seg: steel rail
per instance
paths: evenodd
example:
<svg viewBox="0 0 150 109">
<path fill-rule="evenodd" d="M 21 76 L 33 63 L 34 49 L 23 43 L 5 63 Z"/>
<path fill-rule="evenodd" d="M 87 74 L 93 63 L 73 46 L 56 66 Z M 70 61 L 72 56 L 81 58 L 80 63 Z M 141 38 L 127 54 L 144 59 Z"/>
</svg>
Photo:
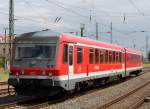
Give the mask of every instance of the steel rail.
<svg viewBox="0 0 150 109">
<path fill-rule="evenodd" d="M 16 101 L 9 103 L 5 104 L 1 104 L 0 107 L 0 109 L 7 109 L 11 108 L 12 109 L 17 107 L 19 103 L 20 105 L 21 103 L 29 101 L 34 99 L 36 98 L 28 97 L 23 97 L 21 98 L 20 98 Z"/>
<path fill-rule="evenodd" d="M 135 103 L 130 105 L 128 108 L 129 109 L 136 109 L 142 105 L 146 100 L 147 99 L 145 98 L 150 96 L 150 94 L 144 94 L 146 95 L 141 98 L 139 99 L 141 100 L 137 100 L 139 101 Z"/>
<path fill-rule="evenodd" d="M 9 83 L 7 82 L 0 82 L 0 85 L 7 85 Z"/>
<path fill-rule="evenodd" d="M 8 94 L 9 95 L 8 89 L 0 89 L 0 95 L 4 95 Z M 14 88 L 11 88 L 9 89 L 10 93 L 15 93 L 15 92 Z"/>
<path fill-rule="evenodd" d="M 104 109 L 120 101 L 129 96 L 133 94 L 139 90 L 150 84 L 150 80 L 145 83 L 141 85 L 133 90 L 126 93 L 127 94 L 122 95 L 111 101 L 105 104 L 98 107 L 97 109 Z M 141 101 L 143 101 L 142 99 Z"/>
</svg>

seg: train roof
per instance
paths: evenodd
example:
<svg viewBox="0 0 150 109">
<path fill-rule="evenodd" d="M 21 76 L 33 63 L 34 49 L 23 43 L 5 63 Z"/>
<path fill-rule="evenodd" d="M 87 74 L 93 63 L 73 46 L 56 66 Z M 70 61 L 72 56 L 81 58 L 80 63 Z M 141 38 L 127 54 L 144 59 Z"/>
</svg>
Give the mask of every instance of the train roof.
<svg viewBox="0 0 150 109">
<path fill-rule="evenodd" d="M 91 39 L 87 37 L 85 38 L 86 37 L 81 37 L 70 34 L 65 33 L 61 33 L 50 30 L 44 30 L 42 31 L 38 31 L 26 33 L 23 34 L 18 36 L 17 39 L 19 38 L 20 39 L 35 38 L 44 38 L 57 37 L 59 38 L 63 41 L 74 43 L 79 43 L 96 46 L 100 46 L 104 48 L 109 48 L 118 50 L 122 51 L 120 50 L 124 50 L 124 47 L 120 45 L 107 43 Z M 141 54 L 143 53 L 140 51 L 127 48 L 126 47 L 126 51 L 130 53 Z"/>
<path fill-rule="evenodd" d="M 137 50 L 129 48 L 126 48 L 126 52 L 133 54 L 142 55 L 142 51 L 141 50 Z"/>
<path fill-rule="evenodd" d="M 38 31 L 25 33 L 18 36 L 17 38 L 35 38 L 33 37 L 37 38 L 42 37 L 40 38 L 45 37 L 51 37 L 51 36 L 55 37 L 59 37 L 61 35 L 59 34 L 61 33 L 50 30 L 45 30 L 41 31 Z"/>
<path fill-rule="evenodd" d="M 124 47 L 120 46 L 121 45 L 107 43 L 95 40 L 85 37 L 87 38 L 84 37 L 81 37 L 75 36 L 71 34 L 62 33 L 61 37 L 62 35 L 62 41 L 64 41 L 72 43 L 79 43 L 87 45 L 99 46 L 103 48 L 113 49 L 121 51 L 124 50 Z"/>
</svg>

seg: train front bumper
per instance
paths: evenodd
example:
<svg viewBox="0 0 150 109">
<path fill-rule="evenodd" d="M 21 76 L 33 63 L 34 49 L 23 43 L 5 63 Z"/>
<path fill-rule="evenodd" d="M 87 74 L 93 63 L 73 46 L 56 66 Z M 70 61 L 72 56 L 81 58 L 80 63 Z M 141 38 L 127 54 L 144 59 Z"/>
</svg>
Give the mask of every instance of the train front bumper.
<svg viewBox="0 0 150 109">
<path fill-rule="evenodd" d="M 10 75 L 8 82 L 8 84 L 13 86 L 15 87 L 15 91 L 20 95 L 33 96 L 50 96 L 57 95 L 61 90 L 61 88 L 57 86 L 54 85 L 54 82 L 53 77 L 41 76 L 37 77 L 39 76 L 34 77 L 30 76 L 14 76 Z"/>
<path fill-rule="evenodd" d="M 8 84 L 13 86 L 16 87 L 23 85 L 38 85 L 40 87 L 48 87 L 53 86 L 53 78 L 52 77 L 44 76 L 25 76 L 21 75 L 17 76 L 10 75 L 9 79 L 8 80 Z"/>
</svg>

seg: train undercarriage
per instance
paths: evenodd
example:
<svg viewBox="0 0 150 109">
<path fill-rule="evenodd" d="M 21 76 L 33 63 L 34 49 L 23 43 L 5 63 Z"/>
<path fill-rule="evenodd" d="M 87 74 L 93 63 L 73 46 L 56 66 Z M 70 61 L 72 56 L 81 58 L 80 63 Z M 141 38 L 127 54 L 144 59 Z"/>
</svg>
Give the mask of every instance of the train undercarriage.
<svg viewBox="0 0 150 109">
<path fill-rule="evenodd" d="M 18 95 L 36 96 L 50 96 L 61 95 L 62 93 L 69 92 L 69 93 L 72 92 L 76 92 L 90 88 L 94 86 L 97 86 L 105 84 L 114 78 L 116 79 L 116 78 L 121 80 L 122 79 L 123 79 L 122 75 L 118 75 L 114 76 L 108 77 L 94 79 L 83 81 L 75 82 L 75 86 L 74 86 L 73 90 L 68 90 L 66 89 L 60 84 L 55 85 L 53 80 L 51 79 L 22 79 L 10 78 L 8 81 L 9 85 L 13 85 L 11 86 L 15 87 L 15 90 Z M 129 73 L 130 75 L 133 74 L 137 75 L 143 70 L 136 70 L 138 71 L 134 71 Z M 62 82 L 60 81 L 59 81 L 60 83 Z"/>
<path fill-rule="evenodd" d="M 15 90 L 18 95 L 34 96 L 51 96 L 59 94 L 61 91 L 62 93 L 62 88 L 57 86 L 53 86 L 52 84 L 52 80 L 48 79 L 47 80 L 33 79 L 18 79 L 20 80 L 14 79 L 9 79 L 8 81 L 9 85 L 13 85 L 11 86 L 15 87 Z"/>
</svg>

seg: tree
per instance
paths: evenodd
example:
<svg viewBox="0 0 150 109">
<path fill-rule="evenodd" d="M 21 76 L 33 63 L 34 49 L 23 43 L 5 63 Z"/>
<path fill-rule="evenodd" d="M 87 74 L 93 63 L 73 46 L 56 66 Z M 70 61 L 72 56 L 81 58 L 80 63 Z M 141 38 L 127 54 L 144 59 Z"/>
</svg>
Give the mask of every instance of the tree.
<svg viewBox="0 0 150 109">
<path fill-rule="evenodd" d="M 0 57 L 0 68 L 4 68 L 4 57 Z"/>
<path fill-rule="evenodd" d="M 148 53 L 148 59 L 150 63 L 150 50 Z"/>
</svg>

